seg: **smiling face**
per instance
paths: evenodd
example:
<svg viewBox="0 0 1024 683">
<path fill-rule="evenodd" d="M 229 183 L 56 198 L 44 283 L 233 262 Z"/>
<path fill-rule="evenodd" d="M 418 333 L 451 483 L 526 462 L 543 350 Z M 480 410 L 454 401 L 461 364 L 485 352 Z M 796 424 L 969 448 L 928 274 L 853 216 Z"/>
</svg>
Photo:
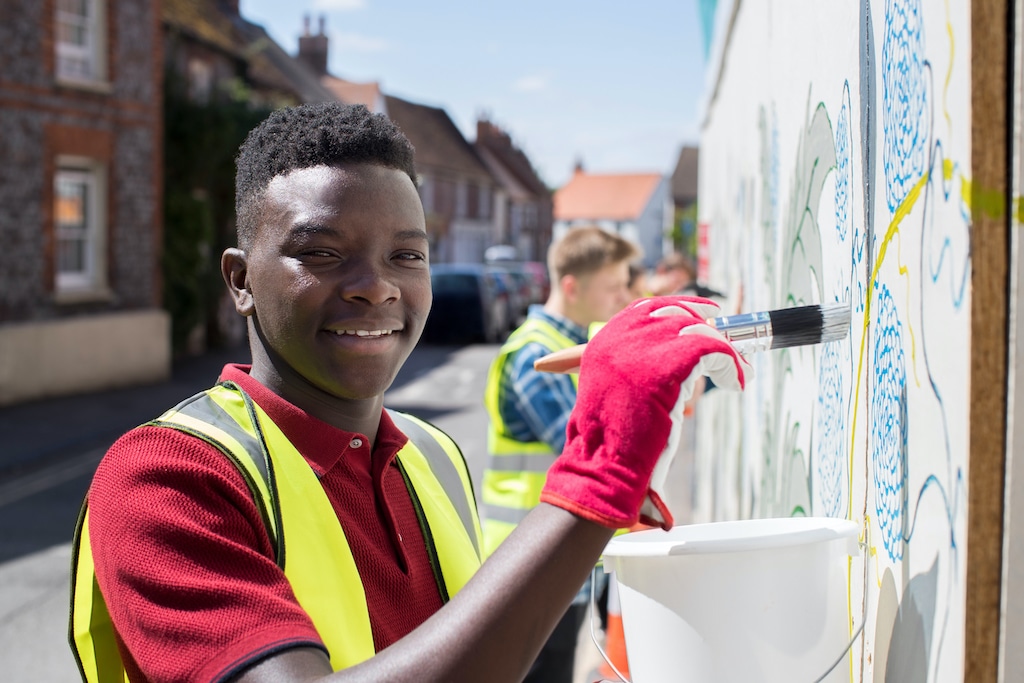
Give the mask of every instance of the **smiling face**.
<svg viewBox="0 0 1024 683">
<path fill-rule="evenodd" d="M 379 411 L 382 396 L 419 339 L 432 301 L 424 215 L 416 189 L 406 172 L 371 164 L 350 164 L 339 167 L 319 166 L 296 170 L 274 178 L 265 190 L 256 236 L 247 251 L 227 250 L 222 267 L 240 314 L 248 316 L 255 378 L 296 405 L 316 415 L 353 402 L 368 403 L 367 412 Z"/>
</svg>

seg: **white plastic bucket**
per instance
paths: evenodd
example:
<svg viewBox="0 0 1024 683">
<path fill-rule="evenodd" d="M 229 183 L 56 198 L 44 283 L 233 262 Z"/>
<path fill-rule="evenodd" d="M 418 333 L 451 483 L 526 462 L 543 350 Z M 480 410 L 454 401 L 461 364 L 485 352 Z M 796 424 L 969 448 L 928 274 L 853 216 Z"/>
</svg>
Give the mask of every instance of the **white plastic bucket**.
<svg viewBox="0 0 1024 683">
<path fill-rule="evenodd" d="M 637 683 L 680 681 L 687 683 L 815 683 L 840 656 L 844 656 L 823 681 L 849 681 L 849 657 L 845 653 L 853 634 L 848 605 L 848 558 L 858 553 L 858 526 L 851 521 L 828 518 L 781 518 L 709 523 L 638 532 L 615 537 L 606 547 L 603 558 L 617 581 L 631 681 Z"/>
</svg>

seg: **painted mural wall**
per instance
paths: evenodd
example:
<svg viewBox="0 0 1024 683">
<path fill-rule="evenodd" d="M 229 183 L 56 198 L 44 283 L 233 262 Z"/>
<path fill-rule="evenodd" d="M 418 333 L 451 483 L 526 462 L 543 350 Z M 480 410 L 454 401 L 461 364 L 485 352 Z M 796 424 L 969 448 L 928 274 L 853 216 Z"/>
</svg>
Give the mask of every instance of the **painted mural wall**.
<svg viewBox="0 0 1024 683">
<path fill-rule="evenodd" d="M 849 305 L 852 333 L 841 342 L 766 352 L 752 358 L 757 375 L 742 395 L 712 390 L 697 405 L 693 521 L 807 515 L 852 519 L 861 526 L 862 553 L 851 562 L 848 580 L 851 678 L 860 681 L 963 681 L 970 322 L 970 10 L 967 0 L 757 1 L 721 5 L 701 141 L 699 219 L 707 231 L 707 283 L 727 293 L 726 313 L 839 302 Z"/>
</svg>

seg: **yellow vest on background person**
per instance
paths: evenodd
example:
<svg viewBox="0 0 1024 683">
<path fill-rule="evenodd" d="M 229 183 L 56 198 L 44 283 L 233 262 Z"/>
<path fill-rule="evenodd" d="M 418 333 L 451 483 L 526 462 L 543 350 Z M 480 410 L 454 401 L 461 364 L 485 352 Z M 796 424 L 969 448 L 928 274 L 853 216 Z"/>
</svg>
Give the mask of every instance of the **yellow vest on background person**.
<svg viewBox="0 0 1024 683">
<path fill-rule="evenodd" d="M 485 556 L 489 556 L 533 508 L 538 505 L 548 469 L 557 456 L 547 444 L 541 441 L 522 442 L 515 439 L 509 432 L 500 414 L 499 405 L 502 375 L 509 356 L 530 342 L 539 342 L 551 351 L 574 347 L 576 343 L 547 322 L 537 318 L 528 318 L 526 322 L 511 334 L 490 367 L 485 394 L 485 403 L 489 416 L 488 442 L 489 460 L 483 474 L 481 498 L 483 513 L 483 533 Z M 571 375 L 573 382 L 577 384 L 577 375 Z"/>
<path fill-rule="evenodd" d="M 235 384 L 227 381 L 192 397 L 147 425 L 170 427 L 193 435 L 215 446 L 239 469 L 253 494 L 281 566 L 300 605 L 308 614 L 328 650 L 333 670 L 348 668 L 375 655 L 365 594 L 350 548 L 330 502 L 310 466 L 269 417 Z M 388 410 L 397 427 L 411 439 L 395 456 L 419 517 L 443 603 L 465 585 L 482 563 L 480 526 L 469 473 L 462 454 L 450 438 L 435 427 L 412 416 Z M 127 680 L 104 599 L 96 582 L 88 529 L 87 501 L 83 506 L 73 544 L 70 642 L 84 680 L 94 683 L 118 683 Z"/>
</svg>

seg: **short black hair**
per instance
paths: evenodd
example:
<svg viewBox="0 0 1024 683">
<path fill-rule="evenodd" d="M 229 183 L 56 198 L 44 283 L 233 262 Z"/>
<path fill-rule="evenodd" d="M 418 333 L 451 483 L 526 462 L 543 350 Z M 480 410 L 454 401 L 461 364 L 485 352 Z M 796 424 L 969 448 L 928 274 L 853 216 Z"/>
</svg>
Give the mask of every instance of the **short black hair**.
<svg viewBox="0 0 1024 683">
<path fill-rule="evenodd" d="M 323 165 L 335 166 L 347 163 L 371 163 L 405 172 L 416 183 L 413 146 L 399 128 L 383 114 L 372 113 L 364 106 L 329 102 L 294 106 L 276 110 L 250 132 L 240 147 L 236 162 L 236 215 L 239 246 L 246 248 L 255 236 L 260 198 L 272 179 L 293 170 Z"/>
</svg>

